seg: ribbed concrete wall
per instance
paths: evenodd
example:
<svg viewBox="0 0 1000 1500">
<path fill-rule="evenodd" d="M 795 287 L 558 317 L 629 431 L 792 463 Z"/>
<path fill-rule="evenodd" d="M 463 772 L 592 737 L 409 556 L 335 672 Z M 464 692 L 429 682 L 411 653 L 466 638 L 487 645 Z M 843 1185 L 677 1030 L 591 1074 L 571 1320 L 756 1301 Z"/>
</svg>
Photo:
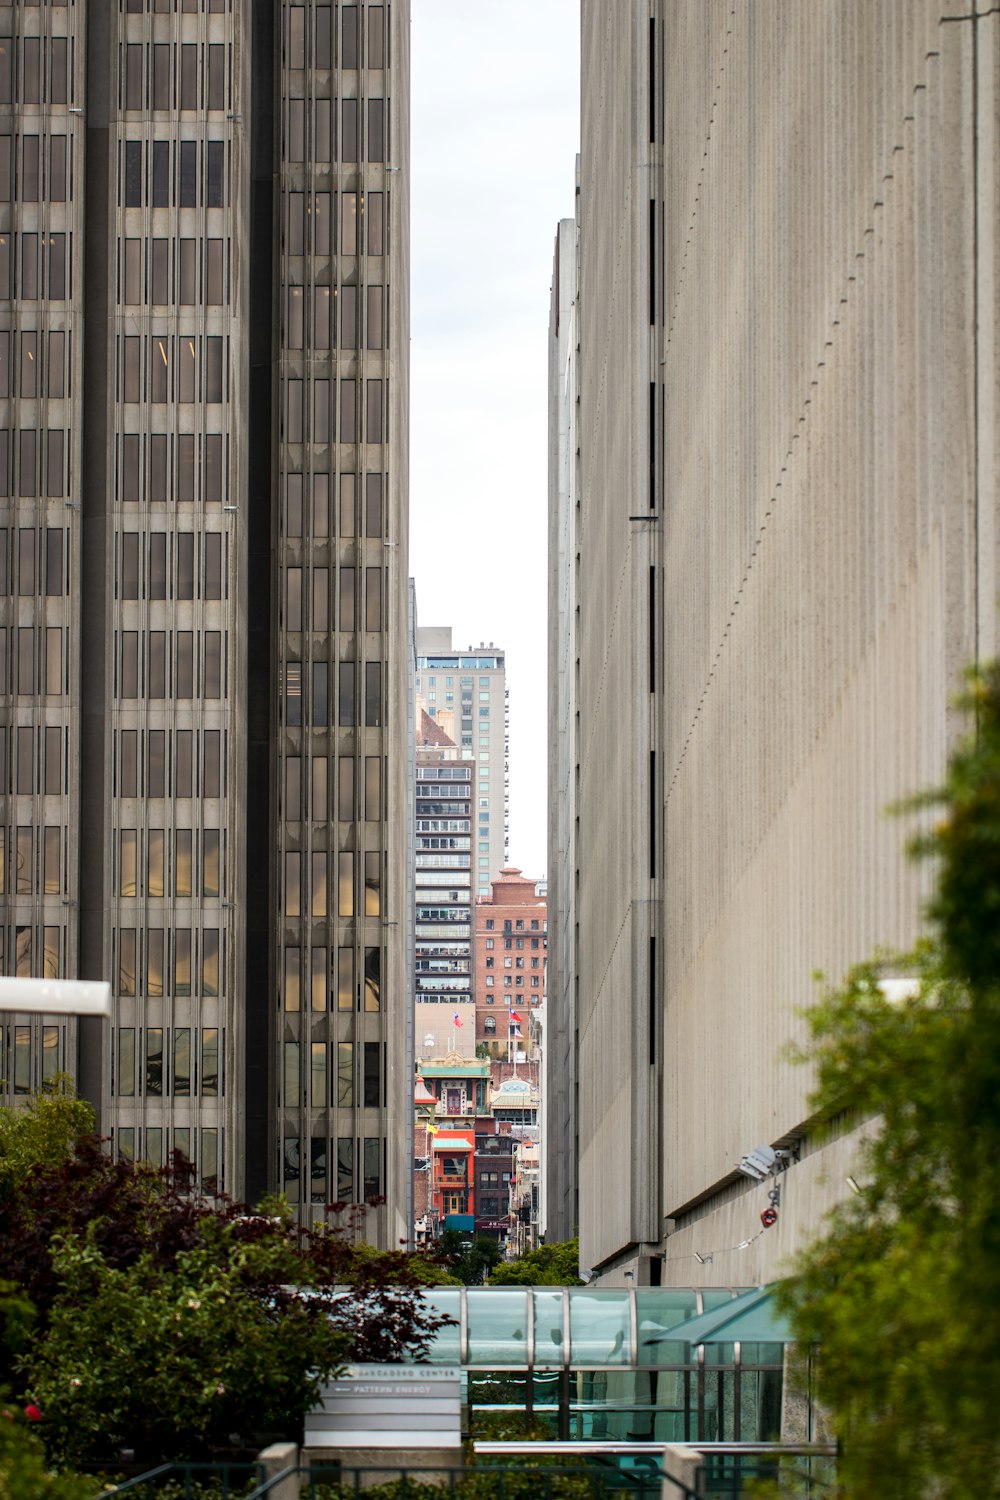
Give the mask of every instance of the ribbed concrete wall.
<svg viewBox="0 0 1000 1500">
<path fill-rule="evenodd" d="M 581 783 L 581 1134 L 581 1223 L 586 1261 L 628 1256 L 675 1218 L 683 1231 L 666 1240 L 668 1280 L 690 1279 L 713 1223 L 728 1246 L 759 1227 L 760 1188 L 731 1200 L 716 1223 L 735 1161 L 755 1144 L 803 1132 L 808 1076 L 780 1059 L 819 967 L 835 977 L 877 945 L 911 941 L 925 879 L 899 853 L 905 827 L 883 815 L 888 803 L 937 779 L 959 719 L 951 705 L 965 662 L 997 651 L 997 118 L 1000 17 L 987 6 L 926 0 L 818 0 L 810 6 L 674 0 L 669 5 L 583 5 L 582 406 L 584 480 Z M 820 1184 L 808 1161 L 787 1177 L 781 1235 L 758 1242 L 757 1274 L 768 1274 L 842 1189 L 842 1172 Z M 622 1170 L 622 1145 L 649 1074 L 636 988 L 659 984 L 661 1122 L 651 1108 L 634 1140 L 632 1181 Z M 659 571 L 657 693 L 647 692 L 648 567 Z M 637 1195 L 646 1155 L 662 1162 L 652 1208 Z M 649 487 L 649 383 L 658 387 L 654 495 Z M 649 973 L 647 914 L 660 921 L 657 957 Z M 710 1280 L 744 1275 L 735 1262 L 705 1270 Z M 651 826 L 643 796 L 652 783 L 660 821 Z M 628 521 L 653 501 L 659 522 Z M 648 308 L 650 256 L 655 256 L 653 321 Z M 648 142 L 652 75 L 656 141 Z"/>
</svg>

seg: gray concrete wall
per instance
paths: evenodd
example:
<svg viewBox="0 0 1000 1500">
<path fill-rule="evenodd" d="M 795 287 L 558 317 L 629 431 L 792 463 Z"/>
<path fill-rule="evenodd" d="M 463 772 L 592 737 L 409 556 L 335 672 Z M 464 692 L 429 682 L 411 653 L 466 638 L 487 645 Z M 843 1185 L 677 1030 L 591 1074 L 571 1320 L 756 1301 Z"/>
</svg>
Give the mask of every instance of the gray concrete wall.
<svg viewBox="0 0 1000 1500">
<path fill-rule="evenodd" d="M 787 1175 L 780 1225 L 723 1275 L 709 1265 L 707 1281 L 770 1277 L 843 1190 L 842 1155 L 824 1179 L 808 1136 L 808 1073 L 781 1058 L 788 1039 L 800 1039 L 817 967 L 835 977 L 877 945 L 907 945 L 915 934 L 926 880 L 900 853 L 907 825 L 885 817 L 886 804 L 936 780 L 961 721 L 952 704 L 965 663 L 997 651 L 997 115 L 1000 18 L 987 7 L 905 0 L 876 5 L 736 6 L 702 0 L 655 6 L 654 141 L 650 142 L 649 8 L 583 3 L 582 327 L 583 529 L 581 563 L 580 921 L 581 1224 L 585 1264 L 634 1260 L 644 1237 L 666 1251 L 670 1280 L 698 1278 L 691 1252 L 735 1246 L 759 1229 L 760 1191 L 732 1177 L 736 1160 L 758 1142 L 804 1136 L 807 1157 Z M 646 574 L 656 568 L 654 692 L 649 692 Z M 661 1111 L 642 1095 L 653 1073 Z M 645 1192 L 647 1161 L 658 1163 L 656 1186 Z M 673 1220 L 685 1242 L 662 1238 Z"/>
</svg>

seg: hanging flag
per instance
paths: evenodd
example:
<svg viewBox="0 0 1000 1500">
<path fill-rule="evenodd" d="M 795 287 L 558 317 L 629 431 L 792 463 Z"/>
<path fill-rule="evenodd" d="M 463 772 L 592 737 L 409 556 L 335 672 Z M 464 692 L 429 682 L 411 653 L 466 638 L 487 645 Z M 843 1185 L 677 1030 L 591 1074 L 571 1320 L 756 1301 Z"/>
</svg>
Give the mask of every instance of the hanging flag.
<svg viewBox="0 0 1000 1500">
<path fill-rule="evenodd" d="M 453 1023 L 456 1027 L 460 1027 L 464 1024 L 460 1017 L 456 1011 L 453 1016 Z"/>
<path fill-rule="evenodd" d="M 515 1011 L 511 1009 L 510 1016 L 510 1021 L 520 1024 L 522 1019 L 519 1014 Z"/>
<path fill-rule="evenodd" d="M 436 1125 L 428 1124 L 426 1127 L 426 1133 L 429 1135 L 433 1135 L 438 1133 L 439 1129 Z"/>
<path fill-rule="evenodd" d="M 523 1039 L 523 1034 L 519 1026 L 515 1026 L 513 1034 L 516 1039 Z"/>
</svg>

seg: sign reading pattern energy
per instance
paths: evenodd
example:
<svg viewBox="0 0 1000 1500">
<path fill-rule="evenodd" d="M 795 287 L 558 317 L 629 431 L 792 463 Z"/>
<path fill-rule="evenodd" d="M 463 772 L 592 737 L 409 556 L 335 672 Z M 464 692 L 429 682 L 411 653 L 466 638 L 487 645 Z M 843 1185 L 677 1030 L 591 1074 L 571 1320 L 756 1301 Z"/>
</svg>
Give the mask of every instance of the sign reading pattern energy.
<svg viewBox="0 0 1000 1500">
<path fill-rule="evenodd" d="M 358 1364 L 347 1366 L 342 1376 L 323 1387 L 318 1404 L 305 1416 L 305 1446 L 309 1448 L 381 1447 L 390 1448 L 449 1448 L 461 1445 L 463 1371 L 455 1367 Z"/>
</svg>

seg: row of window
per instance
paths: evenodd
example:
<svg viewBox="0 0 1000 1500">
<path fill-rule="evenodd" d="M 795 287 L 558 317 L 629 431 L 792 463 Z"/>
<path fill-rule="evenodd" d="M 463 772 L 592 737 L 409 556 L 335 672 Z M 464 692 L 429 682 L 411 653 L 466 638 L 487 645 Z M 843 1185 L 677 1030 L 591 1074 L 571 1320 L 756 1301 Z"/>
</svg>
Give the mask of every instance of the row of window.
<svg viewBox="0 0 1000 1500">
<path fill-rule="evenodd" d="M 380 191 L 362 192 L 347 190 L 334 193 L 326 191 L 287 191 L 285 195 L 285 253 L 289 256 L 313 255 L 319 257 L 329 257 L 336 253 L 343 257 L 384 256 L 388 232 L 388 194 Z M 336 220 L 338 231 L 335 244 L 332 231 L 334 202 L 337 206 Z"/>
<path fill-rule="evenodd" d="M 0 1026 L 0 1079 L 4 1079 L 7 1092 L 25 1095 L 36 1091 L 54 1080 L 57 1074 L 65 1069 L 65 1026 L 16 1024 Z"/>
<path fill-rule="evenodd" d="M 172 42 L 128 42 L 119 47 L 118 106 L 125 111 L 222 111 L 230 108 L 233 95 L 232 64 L 232 46 L 226 43 Z"/>
<path fill-rule="evenodd" d="M 383 722 L 382 665 L 378 662 L 364 663 L 361 687 L 364 701 L 358 703 L 358 665 L 353 662 L 328 663 L 324 661 L 311 663 L 308 680 L 311 689 L 308 703 L 304 703 L 304 663 L 292 661 L 279 664 L 285 727 L 380 727 Z M 333 701 L 331 689 L 335 666 L 336 670 L 336 706 Z"/>
<path fill-rule="evenodd" d="M 144 538 L 137 532 L 121 532 L 116 550 L 115 597 L 125 600 L 149 599 L 218 600 L 228 596 L 228 558 L 229 538 L 217 532 L 189 532 L 169 533 L 153 531 Z"/>
<path fill-rule="evenodd" d="M 62 528 L 38 528 L 32 527 L 0 528 L 0 597 L 13 593 L 20 597 L 59 597 L 69 592 L 68 569 L 66 565 L 68 550 L 68 533 Z"/>
<path fill-rule="evenodd" d="M 234 0 L 119 0 L 119 7 L 125 14 L 137 14 L 212 13 L 223 14 L 232 12 Z M 59 3 L 59 0 L 50 0 L 50 3 Z"/>
<path fill-rule="evenodd" d="M 141 631 L 115 631 L 115 662 L 114 693 L 119 699 L 180 700 L 220 700 L 229 696 L 228 631 L 157 630 Z"/>
<path fill-rule="evenodd" d="M 0 202 L 65 202 L 73 199 L 73 154 L 70 148 L 70 137 L 65 134 L 47 134 L 20 133 L 0 135 Z"/>
<path fill-rule="evenodd" d="M 8 231 L 0 233 L 0 299 L 64 301 L 73 297 L 72 272 L 73 234 L 61 231 L 53 232 L 31 230 L 15 234 Z"/>
<path fill-rule="evenodd" d="M 333 535 L 331 524 L 331 474 L 315 471 L 310 477 L 299 473 L 287 473 L 285 477 L 285 501 L 284 528 L 286 538 L 293 540 L 308 534 L 313 543 L 324 541 Z M 337 534 L 343 541 L 362 535 L 372 538 L 382 537 L 384 476 L 379 472 L 364 473 L 362 483 L 354 472 L 341 472 L 336 480 L 337 499 L 336 510 Z M 358 515 L 359 498 L 363 514 Z"/>
<path fill-rule="evenodd" d="M 354 633 L 358 628 L 359 603 L 363 602 L 360 627 L 367 632 L 377 632 L 383 629 L 383 568 L 379 566 L 356 569 L 353 565 L 336 568 L 318 567 L 306 570 L 296 566 L 285 569 L 285 605 L 282 626 L 286 631 L 300 633 L 304 628 L 317 632 L 328 632 L 334 618 L 340 631 Z M 364 586 L 363 601 L 359 601 L 357 585 L 363 579 Z M 308 595 L 308 601 L 303 600 L 304 584 Z"/>
<path fill-rule="evenodd" d="M 0 329 L 0 399 L 11 397 L 32 400 L 42 397 L 58 399 L 71 394 L 71 362 L 66 359 L 72 334 L 62 330 L 41 331 L 32 328 L 20 330 Z"/>
<path fill-rule="evenodd" d="M 65 498 L 70 492 L 70 433 L 62 429 L 37 430 L 30 428 L 13 431 L 0 428 L 0 497 L 35 498 Z"/>
<path fill-rule="evenodd" d="M 185 208 L 225 208 L 230 201 L 231 153 L 225 140 L 135 140 L 120 141 L 118 202 L 120 207 Z"/>
<path fill-rule="evenodd" d="M 516 975 L 516 987 L 523 987 L 524 983 L 523 975 Z M 492 975 L 488 975 L 485 980 L 486 986 L 490 987 L 494 985 L 494 979 Z M 512 983 L 510 974 L 504 976 L 504 987 L 510 987 Z M 537 975 L 531 976 L 531 983 L 533 987 L 539 987 L 539 979 Z"/>
<path fill-rule="evenodd" d="M 337 287 L 318 285 L 309 290 L 300 285 L 288 286 L 284 345 L 291 350 L 356 350 L 360 345 L 369 350 L 380 350 L 388 346 L 386 331 L 387 317 L 387 289 L 373 285 L 363 288 L 347 284 Z M 360 312 L 364 309 L 363 328 Z"/>
<path fill-rule="evenodd" d="M 214 898 L 225 894 L 225 837 L 220 829 L 150 828 L 145 830 L 119 829 L 118 894 L 125 897 L 166 898 Z"/>
<path fill-rule="evenodd" d="M 141 1160 L 157 1168 L 165 1164 L 164 1150 L 180 1153 L 181 1157 L 195 1167 L 203 1191 L 222 1191 L 224 1187 L 222 1152 L 223 1130 L 213 1127 L 192 1128 L 176 1126 L 171 1129 L 147 1126 L 142 1128 L 121 1126 L 115 1129 L 115 1143 L 119 1158 L 124 1161 Z"/>
<path fill-rule="evenodd" d="M 381 949 L 377 946 L 364 946 L 363 969 L 359 975 L 355 947 L 342 945 L 331 951 L 324 946 L 312 946 L 304 949 L 297 945 L 286 945 L 283 951 L 278 1006 L 286 1012 L 295 1013 L 305 1009 L 318 1014 L 328 1010 L 378 1012 L 381 1008 Z M 308 973 L 303 977 L 303 958 L 308 958 Z"/>
<path fill-rule="evenodd" d="M 218 1028 L 164 1027 L 124 1027 L 115 1028 L 111 1050 L 111 1093 L 120 1097 L 218 1097 L 225 1094 L 223 1071 L 224 1035 Z"/>
<path fill-rule="evenodd" d="M 527 929 L 534 932 L 540 931 L 547 931 L 547 921 L 543 919 L 502 919 L 502 930 L 505 935 L 513 932 L 523 932 Z M 490 931 L 495 930 L 496 924 L 495 919 L 489 918 L 485 920 L 485 930 Z"/>
<path fill-rule="evenodd" d="M 380 444 L 388 439 L 388 413 L 385 408 L 389 381 L 378 378 L 361 381 L 351 378 L 332 379 L 315 377 L 310 383 L 300 378 L 286 378 L 285 423 L 284 439 L 290 443 L 329 444 L 335 442 Z"/>
<path fill-rule="evenodd" d="M 61 826 L 32 824 L 8 828 L 0 825 L 0 895 L 61 895 L 66 888 L 66 872 L 64 866 L 64 831 Z"/>
<path fill-rule="evenodd" d="M 379 1041 L 362 1043 L 314 1041 L 303 1044 L 288 1040 L 283 1044 L 282 1105 L 289 1110 L 300 1106 L 353 1108 L 357 1105 L 367 1108 L 381 1108 L 385 1100 L 384 1047 Z M 331 1079 L 328 1060 L 336 1065 L 336 1077 Z"/>
<path fill-rule="evenodd" d="M 145 995 L 150 998 L 161 998 L 169 994 L 177 998 L 216 998 L 225 990 L 225 934 L 217 928 L 119 928 L 113 933 L 114 961 L 113 971 L 117 977 L 117 993 L 121 996 Z"/>
<path fill-rule="evenodd" d="M 326 823 L 331 817 L 344 822 L 355 822 L 359 816 L 358 789 L 362 793 L 364 821 L 380 821 L 383 816 L 381 761 L 380 756 L 364 756 L 362 786 L 357 789 L 358 765 L 353 755 L 341 755 L 337 761 L 334 780 L 334 758 L 321 755 L 307 756 L 304 769 L 302 757 L 288 754 L 284 759 L 284 796 L 282 815 L 289 822 L 310 821 Z M 330 782 L 335 788 L 334 807 L 330 806 Z"/>
<path fill-rule="evenodd" d="M 0 972 L 20 978 L 38 977 L 58 978 L 63 976 L 62 956 L 65 950 L 66 936 L 65 928 L 58 925 L 37 925 L 29 924 L 0 925 Z"/>
<path fill-rule="evenodd" d="M 218 798 L 225 795 L 225 767 L 222 755 L 223 732 L 219 730 L 173 729 L 118 729 L 115 736 L 113 794 L 124 797 L 189 799 L 193 797 Z"/>
<path fill-rule="evenodd" d="M 68 742 L 68 727 L 50 723 L 46 725 L 0 725 L 0 795 L 61 795 L 67 792 Z"/>
<path fill-rule="evenodd" d="M 118 338 L 118 369 L 117 398 L 124 403 L 181 404 L 220 404 L 229 398 L 228 362 L 229 342 L 228 336 L 185 333 L 175 336 L 164 333 L 145 336 L 125 335 Z"/>
<path fill-rule="evenodd" d="M 23 696 L 60 696 L 69 691 L 69 660 L 65 645 L 68 632 L 61 627 L 24 627 L 0 627 L 0 692 Z"/>
<path fill-rule="evenodd" d="M 381 98 L 368 99 L 320 97 L 309 99 L 299 97 L 285 99 L 285 126 L 283 143 L 285 160 L 293 164 L 326 164 L 336 162 L 348 164 L 381 164 L 385 162 L 389 133 L 389 100 Z"/>
<path fill-rule="evenodd" d="M 283 902 L 281 907 L 286 917 L 310 916 L 318 919 L 334 915 L 340 918 L 351 918 L 356 915 L 379 916 L 381 912 L 383 854 L 379 850 L 365 852 L 362 857 L 363 883 L 363 908 L 358 908 L 355 884 L 359 856 L 354 850 L 329 853 L 325 850 L 316 850 L 306 857 L 299 851 L 285 851 L 283 865 Z M 334 894 L 330 889 L 331 861 L 335 867 L 336 890 L 334 911 Z"/>
<path fill-rule="evenodd" d="M 0 36 L 0 104 L 73 104 L 73 76 L 75 52 L 75 39 L 64 36 L 35 37 L 21 36 Z"/>
<path fill-rule="evenodd" d="M 120 503 L 181 504 L 222 504 L 229 491 L 230 452 L 227 440 L 222 433 L 139 434 L 126 432 L 116 436 L 116 476 L 117 498 Z"/>
<path fill-rule="evenodd" d="M 117 275 L 117 301 L 124 306 L 227 306 L 231 298 L 232 239 L 228 237 L 161 237 L 142 238 L 129 236 L 118 240 Z"/>
<path fill-rule="evenodd" d="M 329 1141 L 324 1138 L 305 1138 L 285 1135 L 282 1142 L 280 1163 L 282 1187 L 289 1202 L 310 1201 L 323 1204 L 331 1197 L 338 1203 L 367 1202 L 381 1198 L 385 1179 L 385 1139 L 380 1137 L 337 1137 Z M 336 1161 L 335 1170 L 327 1165 Z"/>
<path fill-rule="evenodd" d="M 334 9 L 328 4 L 291 4 L 285 8 L 284 45 L 284 66 L 293 70 L 309 68 L 321 70 L 366 68 L 377 71 L 388 66 L 387 6 L 381 4 L 369 5 L 363 9 L 357 4 L 341 4 L 337 7 L 339 27 L 334 26 Z M 334 34 L 339 34 L 339 48 L 334 52 Z"/>
</svg>

